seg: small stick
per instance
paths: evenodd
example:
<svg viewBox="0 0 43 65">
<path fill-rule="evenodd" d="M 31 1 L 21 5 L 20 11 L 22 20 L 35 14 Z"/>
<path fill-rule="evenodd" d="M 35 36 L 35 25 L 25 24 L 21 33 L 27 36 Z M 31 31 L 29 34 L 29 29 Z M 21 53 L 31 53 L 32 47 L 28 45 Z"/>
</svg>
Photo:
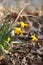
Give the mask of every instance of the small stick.
<svg viewBox="0 0 43 65">
<path fill-rule="evenodd" d="M 30 5 L 30 3 L 26 3 L 28 4 L 25 4 L 21 11 L 19 13 L 14 23 L 15 24 L 19 18 L 19 17 L 27 5 Z"/>
</svg>

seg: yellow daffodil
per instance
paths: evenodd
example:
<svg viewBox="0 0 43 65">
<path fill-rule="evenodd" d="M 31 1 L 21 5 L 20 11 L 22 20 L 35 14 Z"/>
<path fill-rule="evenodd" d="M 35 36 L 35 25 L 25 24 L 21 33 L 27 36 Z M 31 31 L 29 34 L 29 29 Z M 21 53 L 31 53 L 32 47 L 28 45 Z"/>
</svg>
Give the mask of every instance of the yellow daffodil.
<svg viewBox="0 0 43 65">
<path fill-rule="evenodd" d="M 11 38 L 9 36 L 7 40 L 9 43 L 11 40 Z"/>
<path fill-rule="evenodd" d="M 18 34 L 23 34 L 23 30 L 22 32 L 21 28 L 15 28 L 15 33 Z"/>
<path fill-rule="evenodd" d="M 38 38 L 34 35 L 31 36 L 32 40 L 33 41 L 38 41 Z"/>
<path fill-rule="evenodd" d="M 23 22 L 20 22 L 21 28 L 28 27 L 28 24 Z"/>
</svg>

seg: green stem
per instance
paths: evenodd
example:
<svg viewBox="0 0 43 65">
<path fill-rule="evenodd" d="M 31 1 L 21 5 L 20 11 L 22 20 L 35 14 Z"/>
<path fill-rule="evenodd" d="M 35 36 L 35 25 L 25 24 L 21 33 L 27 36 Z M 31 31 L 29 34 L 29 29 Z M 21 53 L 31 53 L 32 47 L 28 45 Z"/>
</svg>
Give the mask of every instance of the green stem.
<svg viewBox="0 0 43 65">
<path fill-rule="evenodd" d="M 5 41 L 5 42 L 9 47 L 11 50 L 12 48 L 9 42 Z"/>
<path fill-rule="evenodd" d="M 0 46 L 2 50 L 3 55 L 5 55 L 5 53 L 6 53 L 4 48 L 3 45 L 0 45 Z"/>
</svg>

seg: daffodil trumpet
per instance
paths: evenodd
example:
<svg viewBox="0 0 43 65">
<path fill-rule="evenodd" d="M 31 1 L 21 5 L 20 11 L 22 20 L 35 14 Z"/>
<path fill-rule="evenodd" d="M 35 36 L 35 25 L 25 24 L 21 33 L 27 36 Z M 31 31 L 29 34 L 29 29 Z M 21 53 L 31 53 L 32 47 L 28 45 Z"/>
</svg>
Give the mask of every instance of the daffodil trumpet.
<svg viewBox="0 0 43 65">
<path fill-rule="evenodd" d="M 38 38 L 34 35 L 31 36 L 32 40 L 33 41 L 38 41 Z"/>
<path fill-rule="evenodd" d="M 7 40 L 9 43 L 11 40 L 11 38 L 9 36 Z"/>
<path fill-rule="evenodd" d="M 15 28 L 15 31 L 14 29 L 15 34 L 20 35 L 18 34 L 23 34 L 24 32 L 20 27 L 19 28 Z"/>
<path fill-rule="evenodd" d="M 30 25 L 28 23 L 20 22 L 20 26 L 21 28 L 25 28 L 26 26 L 26 28 Z"/>
</svg>

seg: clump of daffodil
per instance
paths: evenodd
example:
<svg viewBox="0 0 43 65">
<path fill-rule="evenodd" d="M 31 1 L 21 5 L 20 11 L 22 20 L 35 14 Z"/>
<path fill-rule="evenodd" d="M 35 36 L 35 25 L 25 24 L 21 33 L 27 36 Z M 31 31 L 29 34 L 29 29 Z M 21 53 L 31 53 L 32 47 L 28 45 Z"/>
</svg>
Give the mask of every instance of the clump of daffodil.
<svg viewBox="0 0 43 65">
<path fill-rule="evenodd" d="M 27 24 L 29 23 L 20 22 L 21 29 L 22 28 L 30 26 Z"/>
<path fill-rule="evenodd" d="M 11 40 L 11 38 L 9 36 L 7 40 L 9 43 Z"/>
<path fill-rule="evenodd" d="M 38 38 L 34 35 L 31 36 L 32 40 L 33 41 L 38 41 Z"/>
<path fill-rule="evenodd" d="M 15 34 L 23 34 L 23 30 L 19 27 L 20 28 L 15 28 L 15 32 L 14 30 Z"/>
</svg>

